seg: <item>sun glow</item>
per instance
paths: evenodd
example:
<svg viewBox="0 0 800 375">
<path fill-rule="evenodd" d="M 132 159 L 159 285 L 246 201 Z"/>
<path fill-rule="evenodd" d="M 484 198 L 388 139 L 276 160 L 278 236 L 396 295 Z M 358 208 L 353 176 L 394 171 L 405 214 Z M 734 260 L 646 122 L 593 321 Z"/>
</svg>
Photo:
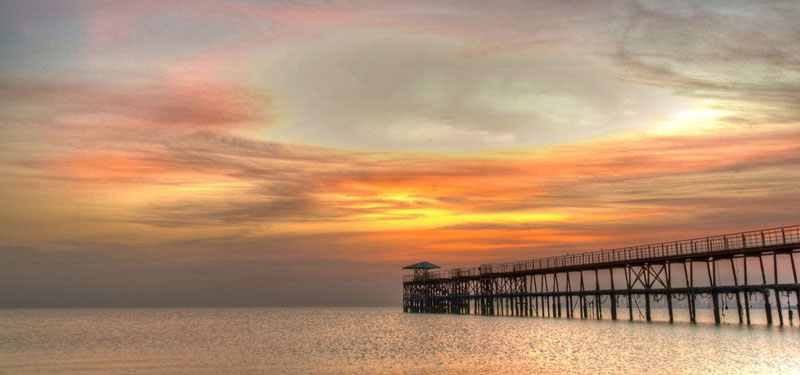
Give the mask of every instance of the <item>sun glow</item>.
<svg viewBox="0 0 800 375">
<path fill-rule="evenodd" d="M 720 120 L 733 114 L 731 111 L 705 107 L 697 107 L 695 108 L 683 108 L 664 118 L 659 125 L 656 125 L 651 133 L 659 135 L 680 135 L 703 134 L 729 125 Z"/>
</svg>

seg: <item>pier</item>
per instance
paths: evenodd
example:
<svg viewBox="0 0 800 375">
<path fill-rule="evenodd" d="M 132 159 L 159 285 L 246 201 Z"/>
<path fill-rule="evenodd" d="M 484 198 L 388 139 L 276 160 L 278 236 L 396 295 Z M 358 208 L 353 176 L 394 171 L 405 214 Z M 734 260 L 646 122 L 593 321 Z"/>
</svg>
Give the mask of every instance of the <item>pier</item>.
<svg viewBox="0 0 800 375">
<path fill-rule="evenodd" d="M 656 303 L 666 307 L 672 323 L 677 312 L 688 314 L 689 322 L 696 322 L 697 299 L 709 299 L 717 325 L 726 307 L 735 305 L 735 313 L 739 324 L 750 324 L 752 314 L 765 314 L 767 324 L 793 324 L 792 314 L 800 310 L 800 287 L 795 254 L 800 252 L 800 225 L 738 233 L 574 254 L 500 264 L 485 264 L 478 267 L 431 271 L 439 266 L 424 262 L 409 266 L 415 273 L 403 277 L 403 310 L 409 313 L 436 313 L 595 319 L 634 319 L 634 310 L 641 320 L 651 321 L 652 306 Z M 774 318 L 773 309 L 777 312 L 777 323 Z"/>
</svg>

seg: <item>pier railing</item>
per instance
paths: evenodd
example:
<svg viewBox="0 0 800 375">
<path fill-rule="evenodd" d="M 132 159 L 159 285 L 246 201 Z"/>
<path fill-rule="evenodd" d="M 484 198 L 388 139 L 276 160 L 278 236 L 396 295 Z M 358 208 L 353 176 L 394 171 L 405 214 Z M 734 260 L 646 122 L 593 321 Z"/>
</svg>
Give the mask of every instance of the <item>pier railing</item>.
<svg viewBox="0 0 800 375">
<path fill-rule="evenodd" d="M 793 244 L 800 244 L 800 225 L 791 226 L 690 239 L 637 246 L 557 256 L 514 262 L 482 265 L 478 267 L 453 269 L 427 273 L 423 279 L 446 279 L 462 277 L 473 277 L 487 274 L 547 270 L 575 266 L 590 266 L 596 264 L 630 261 L 697 254 L 712 254 L 717 252 Z M 405 275 L 402 281 L 407 282 L 421 280 L 411 275 Z"/>
</svg>

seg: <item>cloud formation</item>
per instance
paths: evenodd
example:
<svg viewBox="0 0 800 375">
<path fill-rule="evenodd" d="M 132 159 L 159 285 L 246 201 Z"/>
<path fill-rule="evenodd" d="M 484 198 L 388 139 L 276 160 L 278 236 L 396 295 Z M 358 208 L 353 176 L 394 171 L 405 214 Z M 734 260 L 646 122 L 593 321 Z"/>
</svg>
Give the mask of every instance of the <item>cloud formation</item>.
<svg viewBox="0 0 800 375">
<path fill-rule="evenodd" d="M 448 38 L 378 32 L 365 35 L 346 33 L 332 35 L 277 52 L 266 58 L 266 70 L 275 73 L 264 78 L 265 86 L 273 88 L 280 109 L 276 128 L 268 133 L 276 138 L 349 148 L 376 150 L 454 150 L 517 147 L 575 141 L 642 127 L 655 116 L 678 108 L 681 102 L 656 89 L 634 85 L 616 80 L 612 67 L 596 59 L 573 56 L 556 56 L 543 52 L 495 51 L 489 54 L 470 50 L 468 43 L 455 43 Z"/>
<path fill-rule="evenodd" d="M 399 267 L 422 259 L 449 266 L 464 266 L 758 228 L 793 224 L 800 206 L 800 97 L 799 7 L 793 3 L 647 1 L 459 3 L 321 2 L 113 1 L 74 0 L 54 3 L 0 2 L 0 120 L 0 258 L 0 277 L 7 306 L 150 305 L 263 305 L 397 302 Z"/>
</svg>

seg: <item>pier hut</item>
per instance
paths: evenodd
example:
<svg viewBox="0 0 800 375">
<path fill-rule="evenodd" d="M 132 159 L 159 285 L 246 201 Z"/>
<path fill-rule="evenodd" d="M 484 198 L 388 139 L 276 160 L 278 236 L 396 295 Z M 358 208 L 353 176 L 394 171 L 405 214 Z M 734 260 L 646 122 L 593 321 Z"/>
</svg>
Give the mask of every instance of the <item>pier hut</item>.
<svg viewBox="0 0 800 375">
<path fill-rule="evenodd" d="M 403 267 L 403 269 L 408 269 L 413 270 L 413 275 L 407 275 L 406 279 L 414 280 L 414 286 L 404 285 L 403 308 L 405 312 L 436 312 L 439 306 L 439 301 L 431 297 L 434 295 L 443 295 L 442 291 L 436 285 L 428 283 L 431 277 L 430 270 L 442 268 L 440 266 L 424 261 Z"/>
<path fill-rule="evenodd" d="M 407 266 L 403 267 L 403 269 L 410 269 L 414 271 L 413 276 L 414 280 L 422 280 L 426 279 L 429 274 L 429 270 L 442 268 L 440 266 L 424 261 L 422 262 L 417 263 Z"/>
</svg>

